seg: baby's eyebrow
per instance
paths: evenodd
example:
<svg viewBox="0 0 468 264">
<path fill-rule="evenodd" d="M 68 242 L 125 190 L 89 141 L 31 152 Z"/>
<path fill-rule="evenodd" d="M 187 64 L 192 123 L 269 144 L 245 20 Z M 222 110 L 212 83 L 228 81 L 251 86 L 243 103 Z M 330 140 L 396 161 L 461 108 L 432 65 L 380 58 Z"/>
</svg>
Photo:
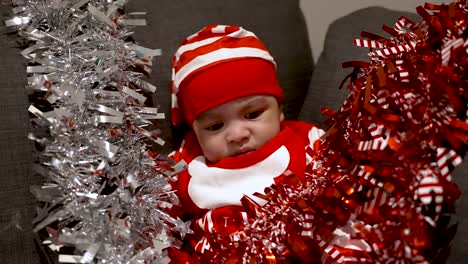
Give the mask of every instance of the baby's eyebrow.
<svg viewBox="0 0 468 264">
<path fill-rule="evenodd" d="M 196 119 L 200 122 L 212 119 L 216 119 L 218 117 L 217 114 L 209 112 L 205 112 L 201 113 L 199 117 Z"/>
<path fill-rule="evenodd" d="M 253 105 L 257 106 L 255 105 L 265 103 L 268 101 L 263 97 L 256 97 L 254 98 L 250 98 L 246 100 L 248 101 L 245 101 L 245 103 L 244 107 L 247 107 Z"/>
<path fill-rule="evenodd" d="M 267 103 L 267 99 L 266 98 L 262 96 L 257 96 L 259 97 L 253 97 L 245 99 L 242 103 L 240 107 L 240 110 L 244 110 L 249 108 L 256 107 L 263 104 Z M 218 113 L 215 113 L 208 111 L 201 113 L 197 119 L 199 122 L 203 122 L 208 120 L 210 121 L 214 119 L 220 118 Z"/>
</svg>

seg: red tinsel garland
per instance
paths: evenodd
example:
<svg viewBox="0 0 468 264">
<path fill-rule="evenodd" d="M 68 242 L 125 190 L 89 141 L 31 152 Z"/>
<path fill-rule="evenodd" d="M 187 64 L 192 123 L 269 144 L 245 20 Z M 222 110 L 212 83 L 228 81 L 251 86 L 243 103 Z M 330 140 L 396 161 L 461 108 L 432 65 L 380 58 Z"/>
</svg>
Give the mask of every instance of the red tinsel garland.
<svg viewBox="0 0 468 264">
<path fill-rule="evenodd" d="M 462 162 L 468 138 L 467 105 L 468 31 L 467 1 L 463 0 L 446 5 L 427 4 L 416 9 L 423 19 L 418 25 L 402 16 L 392 28 L 384 26 L 384 30 L 393 36 L 389 39 L 363 31 L 361 40 L 354 40 L 356 45 L 370 48 L 370 62 L 345 62 L 342 67 L 354 67 L 348 87 L 352 92 L 337 113 L 324 109 L 331 117 L 325 122 L 329 129 L 322 139 L 319 152 L 307 151 L 311 162 L 308 167 L 306 180 L 301 182 L 291 175 L 287 181 L 266 190 L 269 202 L 262 207 L 245 197 L 242 203 L 252 220 L 245 228 L 233 234 L 217 234 L 209 237 L 212 251 L 196 258 L 203 263 L 313 263 L 414 263 L 443 262 L 447 255 L 447 249 L 456 229 L 450 222 L 450 216 L 455 213 L 454 204 L 461 194 L 457 186 L 451 182 L 450 172 Z"/>
</svg>

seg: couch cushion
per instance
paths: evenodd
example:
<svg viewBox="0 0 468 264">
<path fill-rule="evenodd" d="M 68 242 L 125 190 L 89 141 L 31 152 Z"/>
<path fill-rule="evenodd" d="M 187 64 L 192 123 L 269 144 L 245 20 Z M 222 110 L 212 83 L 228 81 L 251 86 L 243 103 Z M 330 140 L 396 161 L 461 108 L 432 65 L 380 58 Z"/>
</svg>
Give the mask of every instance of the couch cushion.
<svg viewBox="0 0 468 264">
<path fill-rule="evenodd" d="M 36 184 L 41 180 L 33 175 L 32 166 L 33 161 L 32 152 L 32 143 L 27 138 L 27 134 L 30 130 L 30 122 L 27 111 L 29 104 L 25 88 L 26 80 L 26 61 L 19 53 L 14 36 L 6 35 L 5 30 L 0 30 L 0 78 L 0 254 L 2 263 L 40 263 L 33 243 L 32 220 L 35 213 L 35 200 L 29 192 L 30 185 Z M 0 12 L 4 14 L 9 12 L 6 5 L 0 5 Z"/>
<path fill-rule="evenodd" d="M 358 10 L 334 21 L 329 26 L 325 39 L 323 51 L 320 55 L 314 71 L 309 89 L 302 109 L 299 116 L 300 119 L 319 124 L 327 118 L 320 113 L 322 106 L 326 106 L 337 111 L 350 91 L 345 86 L 340 90 L 338 89 L 340 84 L 347 74 L 351 72 L 351 69 L 342 69 L 341 64 L 342 62 L 354 60 L 361 60 L 368 61 L 367 53 L 368 49 L 354 46 L 353 40 L 360 37 L 361 31 L 365 31 L 388 37 L 390 37 L 380 28 L 384 24 L 394 27 L 393 26 L 400 16 L 405 16 L 414 21 L 420 21 L 418 14 L 398 11 L 395 11 L 380 7 L 370 7 Z"/>
</svg>

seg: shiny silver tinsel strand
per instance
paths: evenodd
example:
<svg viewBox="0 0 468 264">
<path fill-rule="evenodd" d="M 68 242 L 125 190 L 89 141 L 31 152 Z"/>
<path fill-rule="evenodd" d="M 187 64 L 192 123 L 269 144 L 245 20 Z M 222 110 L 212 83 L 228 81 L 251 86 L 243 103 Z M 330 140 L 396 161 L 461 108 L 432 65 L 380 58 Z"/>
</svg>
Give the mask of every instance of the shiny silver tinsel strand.
<svg viewBox="0 0 468 264">
<path fill-rule="evenodd" d="M 160 165 L 165 162 L 157 153 L 149 152 L 148 145 L 154 143 L 162 145 L 164 141 L 158 137 L 157 120 L 165 117 L 155 108 L 145 106 L 146 94 L 155 92 L 156 88 L 143 80 L 142 72 L 151 70 L 152 58 L 159 55 L 160 51 L 141 47 L 133 43 L 125 41 L 132 33 L 126 29 L 130 25 L 143 25 L 145 20 L 137 18 L 141 13 L 125 14 L 121 11 L 126 1 L 120 0 L 55 0 L 29 1 L 13 1 L 15 16 L 5 22 L 7 26 L 15 28 L 28 44 L 21 54 L 30 61 L 27 68 L 29 89 L 42 99 L 30 106 L 29 111 L 34 115 L 33 124 L 48 131 L 47 136 L 31 134 L 30 138 L 43 147 L 37 171 L 48 179 L 44 185 L 31 187 L 32 191 L 43 206 L 39 209 L 34 229 L 38 233 L 47 230 L 48 237 L 42 238 L 44 244 L 57 253 L 59 263 L 167 263 L 163 249 L 177 242 L 172 233 L 179 232 L 182 237 L 188 232 L 187 224 L 177 218 L 171 217 L 166 211 L 178 202 L 167 181 L 176 173 L 170 164 Z M 62 247 L 73 247 L 73 253 L 63 253 Z"/>
</svg>

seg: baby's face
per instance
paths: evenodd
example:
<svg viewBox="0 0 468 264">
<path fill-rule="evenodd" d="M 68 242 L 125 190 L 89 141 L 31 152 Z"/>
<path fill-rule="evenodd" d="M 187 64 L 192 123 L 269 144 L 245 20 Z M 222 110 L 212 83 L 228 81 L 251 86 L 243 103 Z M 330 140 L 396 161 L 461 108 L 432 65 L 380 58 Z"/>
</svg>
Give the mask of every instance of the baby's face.
<svg viewBox="0 0 468 264">
<path fill-rule="evenodd" d="M 192 126 L 205 157 L 212 162 L 217 162 L 228 157 L 233 157 L 246 154 L 261 147 L 280 132 L 280 122 L 284 120 L 284 115 L 275 97 L 266 95 L 257 95 L 240 98 L 226 103 L 211 109 L 201 114 L 198 119 L 193 122 Z"/>
</svg>

